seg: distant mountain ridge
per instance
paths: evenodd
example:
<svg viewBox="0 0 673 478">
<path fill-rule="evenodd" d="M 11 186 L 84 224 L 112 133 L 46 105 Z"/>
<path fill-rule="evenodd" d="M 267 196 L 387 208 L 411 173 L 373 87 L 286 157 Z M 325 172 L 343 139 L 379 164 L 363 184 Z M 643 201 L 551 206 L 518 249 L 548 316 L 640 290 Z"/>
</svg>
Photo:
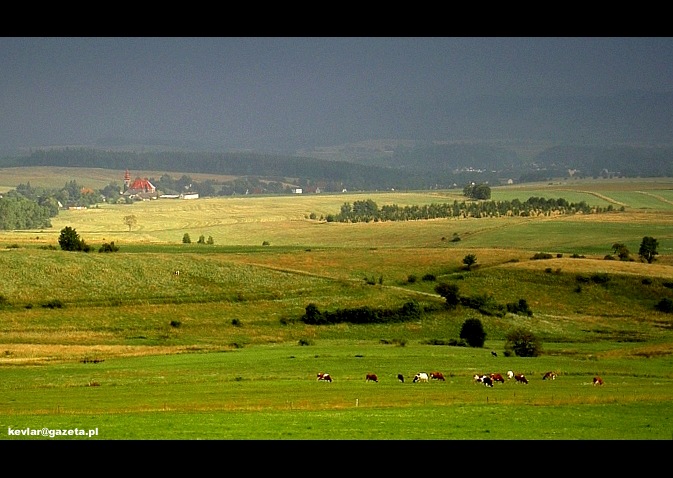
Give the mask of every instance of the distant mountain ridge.
<svg viewBox="0 0 673 478">
<path fill-rule="evenodd" d="M 213 141 L 179 140 L 112 138 L 100 139 L 93 145 L 41 148 L 0 158 L 0 166 L 47 165 L 178 171 L 183 172 L 294 178 L 299 182 L 330 182 L 357 189 L 449 187 L 473 181 L 494 183 L 502 180 L 526 181 L 568 176 L 570 172 L 582 176 L 616 175 L 625 176 L 673 176 L 673 93 L 626 91 L 616 95 L 601 97 L 525 97 L 485 96 L 461 101 L 445 98 L 416 103 L 381 98 L 376 104 L 368 104 L 337 112 L 317 122 L 306 124 L 309 119 L 296 118 L 296 124 L 275 126 L 273 135 L 258 135 L 226 145 Z"/>
</svg>

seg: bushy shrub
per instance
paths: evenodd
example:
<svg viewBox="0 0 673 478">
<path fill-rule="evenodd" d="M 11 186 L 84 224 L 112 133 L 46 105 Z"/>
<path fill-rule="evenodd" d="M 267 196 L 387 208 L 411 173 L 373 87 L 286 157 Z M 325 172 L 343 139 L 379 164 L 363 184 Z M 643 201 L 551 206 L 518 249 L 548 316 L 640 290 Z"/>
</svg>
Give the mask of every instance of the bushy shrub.
<svg viewBox="0 0 673 478">
<path fill-rule="evenodd" d="M 414 275 L 408 275 L 407 280 L 408 283 L 415 283 L 417 281 L 417 277 Z"/>
<path fill-rule="evenodd" d="M 655 309 L 661 312 L 668 313 L 669 313 L 673 312 L 673 300 L 667 298 L 663 298 L 655 305 Z"/>
<path fill-rule="evenodd" d="M 57 308 L 62 308 L 63 306 L 62 302 L 58 299 L 54 299 L 42 305 L 43 308 L 48 308 L 52 309 Z"/>
<path fill-rule="evenodd" d="M 545 253 L 539 252 L 540 253 L 536 253 L 531 259 L 534 260 L 549 259 L 553 258 L 553 255 L 549 253 Z"/>
<path fill-rule="evenodd" d="M 119 251 L 119 247 L 114 244 L 114 240 L 110 243 L 103 243 L 103 245 L 99 248 L 98 252 L 100 253 L 115 252 Z"/>
<path fill-rule="evenodd" d="M 429 274 L 425 274 L 422 278 L 423 281 L 434 281 L 436 280 L 436 276 L 433 274 L 427 273 Z"/>
</svg>

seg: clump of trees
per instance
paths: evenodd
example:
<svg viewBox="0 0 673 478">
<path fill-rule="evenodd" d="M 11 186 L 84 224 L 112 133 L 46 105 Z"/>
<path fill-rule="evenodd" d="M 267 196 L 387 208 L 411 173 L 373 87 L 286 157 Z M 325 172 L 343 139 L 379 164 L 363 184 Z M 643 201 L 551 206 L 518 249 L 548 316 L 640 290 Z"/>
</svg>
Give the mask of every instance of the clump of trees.
<svg viewBox="0 0 673 478">
<path fill-rule="evenodd" d="M 532 316 L 533 314 L 525 299 L 521 299 L 517 302 L 504 304 L 504 305 L 497 302 L 492 295 L 486 294 L 478 295 L 470 297 L 460 295 L 459 287 L 455 284 L 441 283 L 434 287 L 435 292 L 444 298 L 446 302 L 446 307 L 452 309 L 459 305 L 476 310 L 484 315 L 501 317 L 508 313 Z"/>
<path fill-rule="evenodd" d="M 506 357 L 512 356 L 514 355 L 520 357 L 536 357 L 541 355 L 543 351 L 542 346 L 542 341 L 534 334 L 530 331 L 522 328 L 516 328 L 506 333 L 505 351 L 504 353 Z"/>
<path fill-rule="evenodd" d="M 472 199 L 479 200 L 486 200 L 491 198 L 491 188 L 487 184 L 483 183 L 478 184 L 470 183 L 464 187 L 463 192 L 464 195 Z"/>
</svg>

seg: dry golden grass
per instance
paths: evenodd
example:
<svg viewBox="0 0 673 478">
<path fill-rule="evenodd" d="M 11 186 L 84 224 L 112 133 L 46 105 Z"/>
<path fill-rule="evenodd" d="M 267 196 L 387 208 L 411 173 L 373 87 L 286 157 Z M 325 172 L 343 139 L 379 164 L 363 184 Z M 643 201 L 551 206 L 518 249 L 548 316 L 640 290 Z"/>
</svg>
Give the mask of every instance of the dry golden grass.
<svg viewBox="0 0 673 478">
<path fill-rule="evenodd" d="M 528 260 L 515 263 L 503 264 L 499 267 L 515 269 L 521 269 L 542 271 L 548 268 L 555 270 L 559 269 L 565 273 L 580 274 L 597 273 L 634 275 L 646 277 L 673 278 L 673 265 L 670 258 L 666 257 L 664 262 L 657 262 L 650 264 L 643 262 L 633 261 L 605 260 L 602 258 L 576 258 L 565 257 L 561 258 L 556 258 L 540 260 Z"/>
<path fill-rule="evenodd" d="M 195 350 L 195 346 L 139 346 L 117 345 L 77 345 L 14 343 L 3 343 L 0 347 L 0 365 L 37 365 L 47 363 L 67 361 L 100 361 L 112 358 L 157 355 L 168 355 L 191 352 Z M 198 348 L 199 351 L 217 351 L 227 349 L 223 347 L 203 346 Z M 27 334 L 22 334 L 23 340 L 31 340 Z M 95 333 L 89 333 L 90 339 Z"/>
</svg>

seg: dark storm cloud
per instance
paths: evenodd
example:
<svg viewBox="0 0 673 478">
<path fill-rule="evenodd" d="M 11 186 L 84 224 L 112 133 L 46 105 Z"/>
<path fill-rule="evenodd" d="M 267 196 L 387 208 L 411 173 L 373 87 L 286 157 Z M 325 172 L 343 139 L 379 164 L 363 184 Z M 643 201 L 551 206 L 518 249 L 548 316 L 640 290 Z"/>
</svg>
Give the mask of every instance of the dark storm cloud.
<svg viewBox="0 0 673 478">
<path fill-rule="evenodd" d="M 90 144 L 103 137 L 195 141 L 224 148 L 256 145 L 256 141 L 306 137 L 337 130 L 370 138 L 390 132 L 376 122 L 377 113 L 403 115 L 411 106 L 456 101 L 482 95 L 552 96 L 557 95 L 609 95 L 625 90 L 673 92 L 673 40 L 667 38 L 234 38 L 48 38 L 0 38 L 0 149 L 45 145 Z"/>
</svg>

